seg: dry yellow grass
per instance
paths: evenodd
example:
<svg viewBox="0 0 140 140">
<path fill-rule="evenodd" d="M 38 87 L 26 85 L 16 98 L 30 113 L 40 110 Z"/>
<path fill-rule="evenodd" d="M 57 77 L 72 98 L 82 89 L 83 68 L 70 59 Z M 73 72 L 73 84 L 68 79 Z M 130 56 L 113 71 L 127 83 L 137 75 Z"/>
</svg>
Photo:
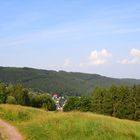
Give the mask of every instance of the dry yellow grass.
<svg viewBox="0 0 140 140">
<path fill-rule="evenodd" d="M 127 120 L 122 120 L 115 118 L 110 117 L 91 113 L 71 112 L 67 113 L 61 112 L 47 112 L 43 110 L 27 107 L 18 106 L 12 105 L 0 105 L 0 117 L 8 121 L 12 124 L 16 126 L 23 135 L 24 135 L 25 139 L 32 140 L 48 140 L 46 139 L 53 140 L 79 140 L 77 139 L 84 140 L 140 140 L 140 122 L 131 121 Z"/>
</svg>

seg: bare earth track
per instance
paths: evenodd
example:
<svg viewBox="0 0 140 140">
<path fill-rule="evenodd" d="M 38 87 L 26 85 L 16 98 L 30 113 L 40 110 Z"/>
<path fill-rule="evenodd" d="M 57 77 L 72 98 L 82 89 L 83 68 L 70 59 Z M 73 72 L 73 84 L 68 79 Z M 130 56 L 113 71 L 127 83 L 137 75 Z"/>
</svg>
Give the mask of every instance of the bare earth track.
<svg viewBox="0 0 140 140">
<path fill-rule="evenodd" d="M 0 127 L 2 127 L 3 128 L 5 133 L 7 133 L 4 135 L 8 136 L 8 140 L 23 140 L 22 136 L 18 133 L 16 129 L 12 126 L 0 119 Z"/>
</svg>

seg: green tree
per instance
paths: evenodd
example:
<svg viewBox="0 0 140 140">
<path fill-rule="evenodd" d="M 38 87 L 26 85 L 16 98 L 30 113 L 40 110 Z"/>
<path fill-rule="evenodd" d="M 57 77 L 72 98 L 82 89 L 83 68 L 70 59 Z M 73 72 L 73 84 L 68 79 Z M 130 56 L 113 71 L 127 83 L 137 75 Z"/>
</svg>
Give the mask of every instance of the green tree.
<svg viewBox="0 0 140 140">
<path fill-rule="evenodd" d="M 100 87 L 96 87 L 93 93 L 92 98 L 91 107 L 91 111 L 98 113 L 101 113 L 102 115 L 103 111 L 103 103 L 104 97 L 106 90 L 106 89 Z"/>
<path fill-rule="evenodd" d="M 138 86 L 134 86 L 133 89 L 133 93 L 134 97 L 133 98 L 135 102 L 134 101 L 135 112 L 134 116 L 135 120 L 140 120 L 140 85 L 136 85 Z"/>
<path fill-rule="evenodd" d="M 91 109 L 91 97 L 85 96 L 83 96 L 79 98 L 78 97 L 75 103 L 76 105 L 75 104 L 76 108 L 75 106 L 76 110 L 78 110 L 84 112 L 90 111 Z"/>
<path fill-rule="evenodd" d="M 102 112 L 103 114 L 112 116 L 113 112 L 113 97 L 112 92 L 109 91 L 111 90 L 105 90 L 104 93 L 102 104 Z"/>
<path fill-rule="evenodd" d="M 63 111 L 67 111 L 65 112 L 75 110 L 77 109 L 77 104 L 76 106 L 77 101 L 77 97 L 72 97 L 68 98 L 68 99 L 63 109 Z"/>
<path fill-rule="evenodd" d="M 30 100 L 30 104 L 31 106 L 41 108 L 41 107 L 46 108 L 46 110 L 52 111 L 56 110 L 56 107 L 54 102 L 49 95 L 45 94 L 37 94 L 39 95 L 35 94 L 30 94 L 29 96 Z"/>
<path fill-rule="evenodd" d="M 114 114 L 115 117 L 118 117 L 124 119 L 122 118 L 127 118 L 127 120 L 130 116 L 130 118 L 133 117 L 129 115 L 132 115 L 131 111 L 132 107 L 131 100 L 132 102 L 131 94 L 129 89 L 128 86 L 121 86 L 121 88 L 120 86 L 118 90 L 119 94 L 119 100 L 117 102 L 115 107 L 116 107 Z"/>
<path fill-rule="evenodd" d="M 6 85 L 5 85 L 2 83 L 0 83 L 0 103 L 5 103 L 6 101 L 7 96 L 6 91 Z"/>
<path fill-rule="evenodd" d="M 12 88 L 11 86 L 10 92 L 11 90 L 11 94 L 10 95 L 14 97 L 15 97 L 15 98 L 17 102 L 17 104 L 24 105 L 29 105 L 29 97 L 28 90 L 24 88 L 21 84 L 18 84 L 14 85 Z"/>
</svg>

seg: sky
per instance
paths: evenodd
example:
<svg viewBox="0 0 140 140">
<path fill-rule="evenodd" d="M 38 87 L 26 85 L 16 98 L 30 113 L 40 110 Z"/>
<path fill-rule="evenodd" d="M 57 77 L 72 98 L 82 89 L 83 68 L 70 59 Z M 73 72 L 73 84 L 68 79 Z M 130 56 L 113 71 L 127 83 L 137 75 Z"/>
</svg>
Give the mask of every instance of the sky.
<svg viewBox="0 0 140 140">
<path fill-rule="evenodd" d="M 100 74 L 106 76 L 120 78 L 133 78 L 140 79 L 140 0 L 0 0 L 0 66 L 21 67 L 30 67 L 51 70 L 63 70 L 68 71 Z"/>
</svg>

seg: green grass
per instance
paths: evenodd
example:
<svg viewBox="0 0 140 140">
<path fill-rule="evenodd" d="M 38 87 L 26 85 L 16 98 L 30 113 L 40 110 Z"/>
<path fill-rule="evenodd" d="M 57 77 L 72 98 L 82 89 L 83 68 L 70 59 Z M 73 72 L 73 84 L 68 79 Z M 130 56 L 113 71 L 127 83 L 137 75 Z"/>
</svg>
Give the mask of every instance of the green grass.
<svg viewBox="0 0 140 140">
<path fill-rule="evenodd" d="M 8 140 L 8 135 L 6 133 L 4 128 L 2 127 L 4 126 L 0 126 L 0 140 Z"/>
<path fill-rule="evenodd" d="M 24 136 L 25 140 L 80 140 L 133 140 L 140 140 L 140 122 L 130 121 L 126 120 L 122 120 L 114 118 L 90 113 L 72 112 L 68 113 L 58 112 L 47 112 L 42 110 L 26 107 L 10 105 L 0 105 L 0 118 L 1 118 L 7 121 L 15 126 L 21 133 Z"/>
</svg>

